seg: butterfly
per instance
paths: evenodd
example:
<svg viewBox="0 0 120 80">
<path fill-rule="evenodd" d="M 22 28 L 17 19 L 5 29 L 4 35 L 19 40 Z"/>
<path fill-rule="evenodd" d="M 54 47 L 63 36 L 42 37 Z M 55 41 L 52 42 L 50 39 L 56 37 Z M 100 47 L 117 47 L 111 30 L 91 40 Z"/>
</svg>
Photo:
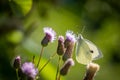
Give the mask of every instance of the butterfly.
<svg viewBox="0 0 120 80">
<path fill-rule="evenodd" d="M 76 58 L 77 62 L 82 64 L 86 65 L 93 61 L 94 60 L 98 59 L 102 57 L 103 57 L 102 53 L 97 47 L 97 46 L 90 41 L 86 39 L 83 38 L 81 34 L 79 34 L 77 39 L 76 48 Z"/>
</svg>

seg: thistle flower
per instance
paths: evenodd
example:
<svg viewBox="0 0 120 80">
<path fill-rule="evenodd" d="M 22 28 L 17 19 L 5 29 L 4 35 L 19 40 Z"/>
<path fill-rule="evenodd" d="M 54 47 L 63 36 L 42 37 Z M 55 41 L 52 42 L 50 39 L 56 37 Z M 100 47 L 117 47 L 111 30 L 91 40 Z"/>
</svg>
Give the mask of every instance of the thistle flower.
<svg viewBox="0 0 120 80">
<path fill-rule="evenodd" d="M 14 61 L 13 66 L 15 69 L 19 69 L 21 66 L 21 60 L 20 56 L 17 56 Z"/>
<path fill-rule="evenodd" d="M 72 55 L 74 47 L 76 41 L 75 34 L 74 35 L 72 31 L 67 31 L 66 34 L 66 39 L 64 43 L 66 50 L 62 58 L 64 62 L 65 61 L 67 60 L 67 59 L 72 57 Z"/>
<path fill-rule="evenodd" d="M 38 68 L 37 70 L 32 62 L 26 62 L 22 65 L 21 69 L 23 74 L 25 74 L 28 79 L 33 80 L 34 80 L 36 76 L 38 73 Z"/>
<path fill-rule="evenodd" d="M 65 75 L 68 73 L 71 66 L 74 66 L 74 62 L 72 58 L 70 58 L 66 60 L 63 66 L 60 71 L 60 74 L 64 76 Z"/>
<path fill-rule="evenodd" d="M 99 71 L 100 66 L 99 65 L 94 63 L 91 63 L 87 65 L 87 69 L 86 74 L 83 80 L 93 80 L 95 75 L 96 75 L 96 72 Z"/>
<path fill-rule="evenodd" d="M 59 36 L 58 41 L 57 54 L 60 55 L 64 54 L 65 49 L 64 46 L 64 37 L 63 36 Z"/>
<path fill-rule="evenodd" d="M 56 37 L 56 33 L 55 32 L 52 28 L 46 27 L 44 28 L 43 28 L 45 35 L 45 36 L 41 42 L 42 46 L 44 46 L 44 47 L 48 45 L 49 42 L 53 42 L 54 41 Z"/>
<path fill-rule="evenodd" d="M 76 38 L 74 33 L 71 31 L 67 31 L 66 34 L 66 39 L 64 43 L 65 44 L 65 48 L 67 48 L 67 46 L 68 46 L 72 43 L 73 45 L 76 41 Z"/>
</svg>

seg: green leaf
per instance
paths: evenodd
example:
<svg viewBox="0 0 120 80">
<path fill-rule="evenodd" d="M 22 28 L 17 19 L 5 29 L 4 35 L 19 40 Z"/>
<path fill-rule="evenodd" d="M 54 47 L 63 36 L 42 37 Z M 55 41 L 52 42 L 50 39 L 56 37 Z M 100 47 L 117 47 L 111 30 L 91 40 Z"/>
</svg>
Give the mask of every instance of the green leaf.
<svg viewBox="0 0 120 80">
<path fill-rule="evenodd" d="M 22 15 L 21 14 L 25 16 L 31 9 L 32 5 L 32 0 L 9 0 L 11 5 L 11 7 L 14 13 L 17 13 L 18 15 Z"/>
</svg>

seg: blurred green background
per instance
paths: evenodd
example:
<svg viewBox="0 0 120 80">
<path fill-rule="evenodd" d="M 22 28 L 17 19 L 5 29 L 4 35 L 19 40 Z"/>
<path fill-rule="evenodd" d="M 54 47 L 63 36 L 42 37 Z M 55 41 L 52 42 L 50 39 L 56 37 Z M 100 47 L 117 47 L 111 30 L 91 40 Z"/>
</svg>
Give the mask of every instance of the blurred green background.
<svg viewBox="0 0 120 80">
<path fill-rule="evenodd" d="M 98 60 L 94 61 L 100 65 L 100 70 L 97 74 L 95 78 L 95 80 L 119 80 L 120 78 L 120 42 L 119 44 L 120 36 L 120 0 L 32 0 L 0 0 L 0 80 L 16 80 L 16 76 L 15 71 L 12 67 L 12 64 L 15 56 L 20 55 L 22 58 L 22 62 L 26 61 L 30 61 L 32 60 L 32 56 L 35 55 L 37 60 L 41 49 L 41 45 L 40 42 L 44 36 L 43 29 L 43 27 L 51 27 L 56 31 L 57 35 L 57 36 L 61 35 L 65 36 L 66 31 L 68 30 L 72 30 L 75 34 L 81 33 L 82 30 L 85 25 L 85 28 L 82 34 L 84 38 L 88 39 L 93 42 L 99 47 L 102 52 L 104 56 L 104 57 Z M 82 80 L 84 76 L 85 72 L 86 66 L 77 63 L 75 59 L 75 55 L 74 53 L 75 66 L 71 68 L 71 69 L 67 76 L 61 77 L 65 80 Z M 45 68 L 41 73 L 41 79 L 39 80 L 54 80 L 55 78 L 56 72 L 56 68 L 58 56 L 56 56 Z M 45 48 L 44 53 L 42 59 L 42 63 L 45 63 L 49 56 L 56 52 L 57 40 L 53 43 L 51 43 Z"/>
</svg>

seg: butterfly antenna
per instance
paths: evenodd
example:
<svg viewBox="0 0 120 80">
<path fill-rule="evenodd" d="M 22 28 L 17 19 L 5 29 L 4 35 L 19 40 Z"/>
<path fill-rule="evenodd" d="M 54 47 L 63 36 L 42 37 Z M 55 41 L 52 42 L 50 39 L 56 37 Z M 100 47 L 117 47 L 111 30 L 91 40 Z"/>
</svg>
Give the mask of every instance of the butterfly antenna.
<svg viewBox="0 0 120 80">
<path fill-rule="evenodd" d="M 83 26 L 81 33 L 82 35 L 85 29 L 85 26 Z"/>
</svg>

